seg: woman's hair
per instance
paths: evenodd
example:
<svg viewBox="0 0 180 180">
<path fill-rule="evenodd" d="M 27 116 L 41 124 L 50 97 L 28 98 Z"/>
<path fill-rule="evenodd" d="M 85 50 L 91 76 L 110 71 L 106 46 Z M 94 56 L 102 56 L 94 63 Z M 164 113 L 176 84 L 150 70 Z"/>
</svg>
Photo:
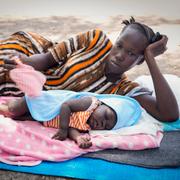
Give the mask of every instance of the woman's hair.
<svg viewBox="0 0 180 180">
<path fill-rule="evenodd" d="M 162 35 L 161 36 L 159 32 L 155 33 L 154 32 L 150 27 L 146 25 L 135 21 L 136 20 L 132 17 L 131 16 L 130 20 L 124 20 L 123 19 L 122 24 L 125 24 L 125 26 L 122 31 L 122 32 L 129 26 L 130 26 L 142 33 L 147 38 L 148 44 L 150 44 L 157 41 L 161 39 Z"/>
<path fill-rule="evenodd" d="M 136 20 L 132 17 L 131 16 L 130 20 L 126 20 L 122 21 L 122 24 L 125 24 L 125 26 L 122 30 L 122 32 L 128 27 L 130 26 L 135 29 L 137 30 L 141 33 L 147 38 L 148 44 L 148 45 L 157 41 L 161 39 L 162 37 L 162 35 L 158 32 L 154 33 L 154 32 L 150 27 L 146 25 L 135 21 Z M 144 56 L 141 61 L 138 63 L 140 64 L 144 62 Z"/>
</svg>

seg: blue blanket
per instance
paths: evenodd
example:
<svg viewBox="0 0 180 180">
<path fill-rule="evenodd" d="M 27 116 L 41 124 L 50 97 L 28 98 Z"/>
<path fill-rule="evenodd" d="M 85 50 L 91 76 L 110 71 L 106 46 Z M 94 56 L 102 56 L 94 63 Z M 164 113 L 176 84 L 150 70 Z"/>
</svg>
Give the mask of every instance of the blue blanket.
<svg viewBox="0 0 180 180">
<path fill-rule="evenodd" d="M 180 130 L 180 117 L 177 121 L 169 123 L 163 123 L 163 127 L 164 131 L 173 131 Z"/>
<path fill-rule="evenodd" d="M 37 174 L 56 176 L 61 176 L 74 178 L 89 179 L 101 179 L 105 180 L 114 179 L 128 180 L 130 179 L 137 180 L 141 180 L 145 179 L 152 180 L 158 179 L 165 180 L 173 179 L 174 180 L 179 180 L 180 174 L 180 167 L 178 168 L 173 168 L 153 169 L 145 168 L 129 165 L 114 163 L 98 159 L 84 158 L 80 157 L 75 159 L 64 162 L 56 163 L 48 162 L 44 162 L 37 166 L 31 167 L 25 167 L 9 165 L 2 163 L 0 163 L 0 169 L 12 170 L 13 171 L 23 172 Z"/>
</svg>

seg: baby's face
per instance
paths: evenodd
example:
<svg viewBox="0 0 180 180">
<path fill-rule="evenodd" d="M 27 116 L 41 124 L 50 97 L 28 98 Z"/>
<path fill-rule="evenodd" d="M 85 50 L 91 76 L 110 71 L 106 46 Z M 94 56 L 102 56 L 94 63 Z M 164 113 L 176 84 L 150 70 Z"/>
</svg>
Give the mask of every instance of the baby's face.
<svg viewBox="0 0 180 180">
<path fill-rule="evenodd" d="M 97 107 L 90 117 L 88 121 L 88 123 L 90 126 L 92 130 L 109 130 L 113 128 L 115 126 L 116 122 L 116 115 L 114 111 L 109 107 L 105 105 L 101 105 Z"/>
</svg>

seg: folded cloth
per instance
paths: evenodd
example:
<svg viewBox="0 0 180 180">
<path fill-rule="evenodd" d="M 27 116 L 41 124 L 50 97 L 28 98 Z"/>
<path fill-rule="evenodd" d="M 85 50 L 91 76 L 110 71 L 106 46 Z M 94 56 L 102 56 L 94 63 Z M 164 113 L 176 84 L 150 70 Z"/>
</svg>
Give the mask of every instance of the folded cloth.
<svg viewBox="0 0 180 180">
<path fill-rule="evenodd" d="M 23 64 L 21 61 L 17 60 L 16 61 L 17 65 L 16 68 L 11 70 L 10 73 L 10 78 L 16 83 L 20 90 L 21 90 L 26 94 L 31 97 L 38 96 L 40 95 L 43 88 L 44 83 L 46 82 L 46 78 L 41 72 L 37 71 L 32 67 L 28 65 Z"/>
</svg>

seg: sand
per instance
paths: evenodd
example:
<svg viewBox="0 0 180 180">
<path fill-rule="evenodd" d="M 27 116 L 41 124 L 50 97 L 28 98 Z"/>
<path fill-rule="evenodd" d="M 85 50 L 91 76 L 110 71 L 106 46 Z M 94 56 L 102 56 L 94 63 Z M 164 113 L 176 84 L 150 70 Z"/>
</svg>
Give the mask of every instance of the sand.
<svg viewBox="0 0 180 180">
<path fill-rule="evenodd" d="M 89 21 L 81 17 L 69 16 L 64 17 L 60 16 L 56 16 L 41 18 L 35 18 L 27 19 L 23 18 L 19 19 L 11 18 L 0 18 L 0 39 L 6 38 L 11 34 L 19 30 L 36 32 L 55 42 L 59 42 L 68 38 L 80 32 L 84 32 L 93 29 L 99 28 L 106 32 L 110 38 L 114 42 L 120 31 L 123 27 L 121 23 L 122 19 L 128 18 L 128 16 L 117 15 L 110 17 L 107 21 L 102 23 L 98 23 L 93 21 Z M 135 19 L 153 27 L 153 29 L 157 30 L 163 33 L 168 35 L 169 39 L 168 46 L 169 49 L 162 55 L 157 58 L 157 62 L 162 72 L 166 74 L 174 74 L 180 76 L 180 63 L 178 63 L 180 58 L 180 19 L 168 19 L 156 16 L 139 16 Z M 144 64 L 131 70 L 127 73 L 131 79 L 133 79 L 142 74 L 150 74 L 145 63 Z"/>
</svg>

